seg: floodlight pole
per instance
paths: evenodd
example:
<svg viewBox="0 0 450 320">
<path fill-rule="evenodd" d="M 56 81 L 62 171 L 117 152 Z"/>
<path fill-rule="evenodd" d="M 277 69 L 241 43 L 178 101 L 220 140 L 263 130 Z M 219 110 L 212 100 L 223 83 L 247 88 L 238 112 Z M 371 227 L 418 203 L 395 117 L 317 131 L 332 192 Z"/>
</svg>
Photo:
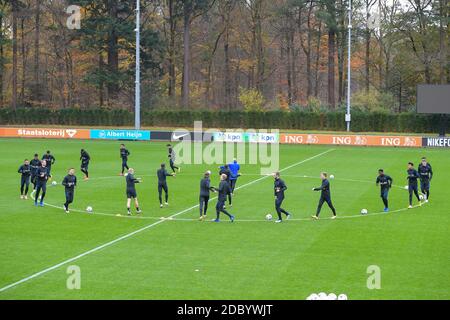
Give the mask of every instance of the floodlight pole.
<svg viewBox="0 0 450 320">
<path fill-rule="evenodd" d="M 349 0 L 348 17 L 348 66 L 347 83 L 348 81 L 347 88 L 347 111 L 345 117 L 345 118 L 347 125 L 347 130 L 349 133 L 351 126 L 351 44 L 352 22 L 352 0 Z"/>
<path fill-rule="evenodd" d="M 136 68 L 135 72 L 136 74 L 135 85 L 135 130 L 139 130 L 141 126 L 140 107 L 140 0 L 136 0 L 136 30 L 135 28 L 136 34 Z"/>
</svg>

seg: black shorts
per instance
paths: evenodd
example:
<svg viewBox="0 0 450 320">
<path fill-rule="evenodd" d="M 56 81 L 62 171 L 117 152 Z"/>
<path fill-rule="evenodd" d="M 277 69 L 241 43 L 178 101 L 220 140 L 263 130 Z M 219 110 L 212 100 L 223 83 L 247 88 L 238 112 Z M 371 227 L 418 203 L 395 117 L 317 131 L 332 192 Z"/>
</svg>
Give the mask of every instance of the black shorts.
<svg viewBox="0 0 450 320">
<path fill-rule="evenodd" d="M 74 190 L 65 190 L 66 201 L 71 202 L 73 201 L 74 197 Z"/>
<path fill-rule="evenodd" d="M 424 191 L 429 191 L 430 189 L 430 182 L 427 178 L 427 180 L 421 180 L 420 185 L 421 183 L 421 190 Z"/>
<path fill-rule="evenodd" d="M 126 193 L 128 199 L 133 198 L 137 198 L 137 195 L 136 190 L 127 190 Z"/>
<path fill-rule="evenodd" d="M 30 182 L 30 176 L 21 176 L 21 185 L 26 184 L 27 186 Z"/>
<path fill-rule="evenodd" d="M 39 189 L 40 189 L 44 192 L 46 192 L 47 181 L 42 181 L 38 179 L 37 180 L 36 188 Z"/>
<path fill-rule="evenodd" d="M 164 193 L 168 193 L 168 188 L 167 183 L 159 183 L 158 186 L 158 192 L 161 193 L 163 189 L 166 192 Z"/>
</svg>

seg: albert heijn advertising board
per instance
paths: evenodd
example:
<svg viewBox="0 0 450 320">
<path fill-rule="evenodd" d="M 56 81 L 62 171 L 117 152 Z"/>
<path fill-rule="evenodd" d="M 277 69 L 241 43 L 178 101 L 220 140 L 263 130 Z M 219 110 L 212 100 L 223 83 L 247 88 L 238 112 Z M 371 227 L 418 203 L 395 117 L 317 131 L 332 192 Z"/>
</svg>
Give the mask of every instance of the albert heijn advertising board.
<svg viewBox="0 0 450 320">
<path fill-rule="evenodd" d="M 414 136 L 395 136 L 373 135 L 341 135 L 319 134 L 293 134 L 285 133 L 280 135 L 280 143 L 285 144 L 319 145 L 337 145 L 360 146 L 375 146 L 398 147 L 422 147 L 422 137 Z"/>
<path fill-rule="evenodd" d="M 151 132 L 144 130 L 122 130 L 100 129 L 90 129 L 90 139 L 114 140 L 120 140 L 143 141 L 150 141 L 151 137 Z"/>
</svg>

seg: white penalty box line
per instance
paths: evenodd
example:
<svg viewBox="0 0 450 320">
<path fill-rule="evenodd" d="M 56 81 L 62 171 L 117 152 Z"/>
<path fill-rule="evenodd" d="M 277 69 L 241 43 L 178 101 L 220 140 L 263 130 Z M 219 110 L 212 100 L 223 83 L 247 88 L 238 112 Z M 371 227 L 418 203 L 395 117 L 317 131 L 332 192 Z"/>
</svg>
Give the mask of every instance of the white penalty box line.
<svg viewBox="0 0 450 320">
<path fill-rule="evenodd" d="M 200 206 L 197 204 L 174 214 L 165 219 L 155 222 L 146 226 L 103 244 L 57 264 L 42 270 L 29 276 L 8 285 L 0 288 L 0 292 L 3 292 L 7 290 L 29 281 L 54 270 L 65 265 L 80 259 L 91 254 L 101 250 L 114 244 L 127 239 L 146 230 L 154 227 L 162 223 L 194 209 Z M 288 170 L 294 167 L 312 160 L 327 154 L 335 150 L 336 149 L 330 149 L 323 152 L 298 162 L 279 170 L 281 172 Z M 241 189 L 259 182 L 269 177 L 269 175 L 267 175 L 242 185 L 235 189 Z M 216 199 L 216 197 L 210 200 Z"/>
</svg>

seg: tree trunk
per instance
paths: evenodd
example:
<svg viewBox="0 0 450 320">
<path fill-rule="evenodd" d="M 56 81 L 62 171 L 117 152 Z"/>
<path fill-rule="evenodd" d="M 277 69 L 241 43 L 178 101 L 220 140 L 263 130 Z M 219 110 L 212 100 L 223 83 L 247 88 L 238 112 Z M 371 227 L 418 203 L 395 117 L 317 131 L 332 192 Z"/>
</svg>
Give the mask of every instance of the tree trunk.
<svg viewBox="0 0 450 320">
<path fill-rule="evenodd" d="M 108 83 L 108 102 L 113 100 L 117 97 L 119 86 L 117 81 L 117 77 L 119 68 L 118 45 L 118 37 L 116 27 L 112 27 L 108 36 L 108 70 L 110 74 L 110 78 L 112 77 Z M 108 8 L 109 18 L 116 22 L 118 15 L 118 5 L 117 0 L 108 1 Z"/>
<path fill-rule="evenodd" d="M 21 105 L 24 105 L 25 96 L 26 78 L 26 62 L 25 41 L 25 34 L 24 30 L 25 18 L 21 18 L 21 55 L 22 60 L 21 87 L 20 92 L 19 101 Z"/>
<path fill-rule="evenodd" d="M 183 72 L 182 95 L 182 105 L 185 109 L 189 107 L 190 93 L 190 26 L 191 12 L 192 6 L 191 8 L 190 2 L 184 3 L 184 47 L 183 51 L 184 55 L 183 62 Z"/>
<path fill-rule="evenodd" d="M 341 104 L 343 100 L 344 86 L 344 54 L 345 48 L 344 33 L 345 32 L 340 30 L 337 37 L 336 36 L 337 40 L 338 54 L 337 52 L 338 60 L 338 103 Z"/>
<path fill-rule="evenodd" d="M 225 23 L 224 42 L 224 59 L 225 59 L 224 63 L 225 75 L 224 79 L 225 95 L 225 104 L 228 109 L 232 109 L 234 107 L 231 97 L 232 93 L 231 92 L 231 76 L 230 57 L 229 48 L 230 26 L 230 9 L 227 5 L 227 10 L 224 23 Z"/>
<path fill-rule="evenodd" d="M 292 62 L 291 50 L 292 51 L 290 39 L 290 32 L 286 32 L 286 41 L 287 45 L 286 50 L 287 59 L 287 63 L 286 67 L 287 75 L 288 93 L 288 103 L 290 107 L 293 103 L 292 90 Z"/>
<path fill-rule="evenodd" d="M 366 92 L 369 92 L 370 86 L 370 47 L 371 33 L 369 28 L 367 26 L 366 30 L 366 34 L 365 53 L 365 88 Z M 367 13 L 367 19 L 369 19 L 369 13 Z"/>
<path fill-rule="evenodd" d="M 308 32 L 307 35 L 307 45 L 305 53 L 306 55 L 306 61 L 307 83 L 307 100 L 312 94 L 312 75 L 313 77 L 311 70 L 311 54 L 312 48 L 311 50 L 313 32 L 311 24 L 311 19 L 313 7 L 313 0 L 311 0 L 309 6 L 307 21 Z"/>
<path fill-rule="evenodd" d="M 335 108 L 335 30 L 333 29 L 329 29 L 328 34 L 328 103 L 331 108 Z"/>
<path fill-rule="evenodd" d="M 256 87 L 262 94 L 263 90 L 264 72 L 265 72 L 264 51 L 262 33 L 262 18 L 261 14 L 262 6 L 262 0 L 257 0 L 255 6 L 256 6 L 255 11 L 255 17 L 254 21 L 255 25 L 256 55 L 257 60 L 256 73 Z"/>
<path fill-rule="evenodd" d="M 322 23 L 323 22 L 319 21 L 319 27 L 317 35 L 316 51 L 315 68 L 314 77 L 315 81 L 314 92 L 314 98 L 318 98 L 319 78 L 319 72 L 320 56 L 320 52 L 322 33 Z"/>
<path fill-rule="evenodd" d="M 176 19 L 174 10 L 175 10 L 174 4 L 174 0 L 168 0 L 169 16 L 169 44 L 168 51 L 169 55 L 168 59 L 169 67 L 169 81 L 168 96 L 171 98 L 175 98 L 176 94 L 176 80 L 175 57 L 176 48 L 175 50 L 176 25 Z"/>
<path fill-rule="evenodd" d="M 292 102 L 293 104 L 297 102 L 298 97 L 297 74 L 296 62 L 297 56 L 295 45 L 295 30 L 293 29 L 291 33 L 290 39 L 291 55 L 291 67 L 292 87 Z"/>
<path fill-rule="evenodd" d="M 39 77 L 39 71 L 40 49 L 40 45 L 39 41 L 40 37 L 40 10 L 41 0 L 36 0 L 36 4 L 35 27 L 34 50 L 34 70 L 33 99 L 39 103 L 41 99 L 41 91 Z"/>
<path fill-rule="evenodd" d="M 66 49 L 65 60 L 66 73 L 67 81 L 67 97 L 68 105 L 71 109 L 74 105 L 74 89 L 75 91 L 74 84 L 73 65 L 73 61 L 72 56 L 70 52 L 70 50 Z"/>
<path fill-rule="evenodd" d="M 99 83 L 99 92 L 98 90 L 99 96 L 99 105 L 102 107 L 104 104 L 104 82 L 102 78 Z M 101 52 L 99 52 L 98 60 L 99 62 L 99 69 L 101 75 L 103 72 L 104 66 L 103 57 Z"/>
<path fill-rule="evenodd" d="M 448 54 L 447 47 L 447 38 L 445 29 L 444 24 L 447 19 L 448 15 L 448 0 L 439 0 L 439 33 L 440 55 L 440 67 L 439 65 L 440 70 L 439 75 L 441 84 L 447 84 L 446 77 L 446 66 L 448 62 L 447 58 Z"/>
<path fill-rule="evenodd" d="M 3 93 L 3 83 L 4 63 L 4 56 L 3 37 L 3 17 L 0 13 L 0 107 L 4 106 L 3 105 L 4 100 Z"/>
<path fill-rule="evenodd" d="M 12 29 L 13 37 L 12 41 L 13 53 L 12 79 L 12 108 L 15 109 L 17 108 L 17 76 L 18 68 L 17 63 L 18 65 L 17 48 L 17 21 L 18 7 L 17 0 L 13 0 L 12 3 Z"/>
</svg>

